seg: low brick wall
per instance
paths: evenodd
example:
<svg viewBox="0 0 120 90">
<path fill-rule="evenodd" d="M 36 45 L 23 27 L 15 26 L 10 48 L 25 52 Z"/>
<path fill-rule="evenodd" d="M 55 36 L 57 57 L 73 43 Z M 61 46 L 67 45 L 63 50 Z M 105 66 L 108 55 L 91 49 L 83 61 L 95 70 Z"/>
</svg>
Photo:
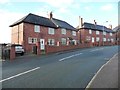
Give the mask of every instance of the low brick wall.
<svg viewBox="0 0 120 90">
<path fill-rule="evenodd" d="M 63 51 L 71 50 L 81 48 L 91 47 L 87 44 L 81 44 L 79 45 L 75 45 L 63 46 L 65 45 L 57 46 L 50 46 L 46 45 L 46 54 L 58 52 Z"/>
</svg>

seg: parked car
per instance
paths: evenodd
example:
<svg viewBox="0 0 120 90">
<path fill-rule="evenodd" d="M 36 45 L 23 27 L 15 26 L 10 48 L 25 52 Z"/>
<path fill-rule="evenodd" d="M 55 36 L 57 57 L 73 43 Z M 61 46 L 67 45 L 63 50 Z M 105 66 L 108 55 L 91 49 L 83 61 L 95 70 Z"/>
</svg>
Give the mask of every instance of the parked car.
<svg viewBox="0 0 120 90">
<path fill-rule="evenodd" d="M 15 53 L 18 54 L 24 55 L 24 47 L 23 49 L 22 45 L 15 45 Z"/>
</svg>

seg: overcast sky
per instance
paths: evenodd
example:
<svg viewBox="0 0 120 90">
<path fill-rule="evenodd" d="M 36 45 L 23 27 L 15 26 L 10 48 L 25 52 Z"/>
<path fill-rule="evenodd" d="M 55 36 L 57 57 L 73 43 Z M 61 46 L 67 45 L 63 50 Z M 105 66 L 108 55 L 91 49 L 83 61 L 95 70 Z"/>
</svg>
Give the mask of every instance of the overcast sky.
<svg viewBox="0 0 120 90">
<path fill-rule="evenodd" d="M 30 13 L 36 14 L 42 16 L 47 17 L 47 14 L 52 11 L 53 13 L 53 17 L 58 19 L 63 20 L 67 22 L 75 27 L 77 27 L 79 23 L 79 16 L 81 16 L 82 17 L 84 22 L 94 23 L 94 20 L 96 20 L 97 24 L 109 26 L 107 25 L 112 24 L 113 26 L 113 28 L 118 25 L 118 1 L 120 0 L 0 0 L 0 19 L 1 23 L 0 28 L 0 43 L 6 43 L 11 42 L 11 28 L 8 26 L 10 25 L 24 16 L 25 16 Z M 108 21 L 108 23 L 104 23 L 107 21 Z"/>
</svg>

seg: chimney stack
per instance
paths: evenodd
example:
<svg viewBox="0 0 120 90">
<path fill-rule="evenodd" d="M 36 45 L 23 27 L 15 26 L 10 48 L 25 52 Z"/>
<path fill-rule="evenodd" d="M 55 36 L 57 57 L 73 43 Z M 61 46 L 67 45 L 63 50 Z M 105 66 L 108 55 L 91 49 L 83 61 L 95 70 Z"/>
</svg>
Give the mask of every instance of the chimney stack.
<svg viewBox="0 0 120 90">
<path fill-rule="evenodd" d="M 111 29 L 112 29 L 112 25 L 110 24 L 108 28 Z"/>
<path fill-rule="evenodd" d="M 82 19 L 79 15 L 79 28 L 82 28 L 83 22 L 83 17 Z"/>
<path fill-rule="evenodd" d="M 94 24 L 97 25 L 97 23 L 94 19 Z"/>
<path fill-rule="evenodd" d="M 49 15 L 49 18 L 52 19 L 53 17 L 52 10 Z"/>
</svg>

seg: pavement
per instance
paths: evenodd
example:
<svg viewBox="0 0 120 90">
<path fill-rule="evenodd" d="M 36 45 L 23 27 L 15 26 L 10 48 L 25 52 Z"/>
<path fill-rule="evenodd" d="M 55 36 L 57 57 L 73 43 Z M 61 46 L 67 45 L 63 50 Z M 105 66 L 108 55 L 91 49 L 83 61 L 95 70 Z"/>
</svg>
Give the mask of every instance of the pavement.
<svg viewBox="0 0 120 90">
<path fill-rule="evenodd" d="M 110 60 L 101 67 L 92 79 L 89 83 L 86 88 L 86 90 L 89 90 L 89 88 L 120 88 L 120 86 L 118 86 L 118 54 L 115 54 Z"/>
</svg>

